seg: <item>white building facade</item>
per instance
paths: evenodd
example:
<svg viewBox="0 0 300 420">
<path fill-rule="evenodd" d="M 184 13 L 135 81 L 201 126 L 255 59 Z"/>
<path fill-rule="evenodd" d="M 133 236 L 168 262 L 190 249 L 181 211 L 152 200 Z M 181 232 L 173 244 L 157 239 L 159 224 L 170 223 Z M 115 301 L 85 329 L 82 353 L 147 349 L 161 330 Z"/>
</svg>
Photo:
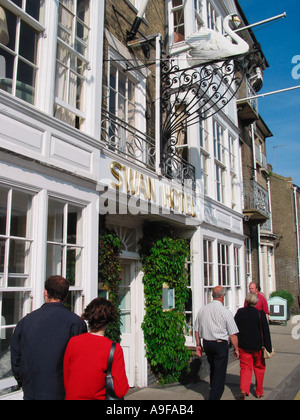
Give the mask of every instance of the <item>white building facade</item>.
<svg viewBox="0 0 300 420">
<path fill-rule="evenodd" d="M 186 185 L 160 173 L 154 150 L 159 150 L 158 137 L 154 140 L 145 135 L 147 106 L 146 97 L 147 77 L 158 77 L 145 68 L 129 71 L 127 65 L 132 65 L 132 54 L 127 45 L 104 28 L 105 0 L 0 0 L 1 25 L 0 32 L 0 313 L 0 395 L 13 389 L 15 382 L 11 374 L 9 354 L 10 340 L 17 322 L 25 315 L 43 305 L 43 288 L 46 277 L 55 274 L 67 276 L 71 282 L 71 295 L 68 302 L 71 309 L 80 315 L 86 305 L 99 294 L 98 267 L 99 214 L 106 214 L 107 227 L 113 228 L 122 239 L 122 284 L 120 289 L 122 318 L 122 343 L 131 387 L 147 385 L 147 363 L 141 326 L 144 317 L 143 278 L 137 244 L 145 220 L 168 221 L 182 236 L 191 239 L 190 283 L 191 298 L 187 308 L 187 323 L 190 327 L 186 345 L 194 346 L 193 322 L 200 307 L 210 301 L 212 288 L 220 284 L 226 288 L 226 306 L 234 313 L 243 304 L 245 295 L 245 268 L 241 180 L 241 159 L 235 98 L 222 111 L 187 129 L 187 161 L 195 170 L 195 186 Z M 181 40 L 200 25 L 221 29 L 223 17 L 235 11 L 233 1 L 166 0 L 166 6 L 171 54 L 175 54 Z M 133 155 L 127 143 L 130 136 L 147 145 Z M 111 142 L 112 132 L 121 128 L 125 134 L 125 147 L 121 148 L 120 138 Z M 103 60 L 110 60 L 109 77 L 103 81 Z M 110 101 L 101 109 L 103 83 Z M 122 0 L 137 10 L 141 2 Z M 103 53 L 103 41 L 107 43 L 107 51 Z"/>
</svg>

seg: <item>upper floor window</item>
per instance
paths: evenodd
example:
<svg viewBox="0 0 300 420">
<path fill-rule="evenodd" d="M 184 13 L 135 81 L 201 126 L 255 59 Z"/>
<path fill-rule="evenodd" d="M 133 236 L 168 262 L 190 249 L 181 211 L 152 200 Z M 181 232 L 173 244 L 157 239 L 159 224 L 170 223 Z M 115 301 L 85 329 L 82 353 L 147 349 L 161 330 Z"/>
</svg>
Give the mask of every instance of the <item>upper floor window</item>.
<svg viewBox="0 0 300 420">
<path fill-rule="evenodd" d="M 36 82 L 38 69 L 37 50 L 39 37 L 45 28 L 39 23 L 42 19 L 43 1 L 39 0 L 6 0 L 5 7 L 0 5 L 0 89 L 4 90 L 21 99 L 31 104 L 35 104 L 35 98 Z"/>
<path fill-rule="evenodd" d="M 76 128 L 80 129 L 85 118 L 84 109 L 84 91 L 86 79 L 86 71 L 89 63 L 89 59 L 90 15 L 90 0 L 59 0 L 58 33 L 56 67 L 56 86 L 55 109 L 55 116 L 65 122 Z"/>
<path fill-rule="evenodd" d="M 219 17 L 218 13 L 211 3 L 208 0 L 207 7 L 208 26 L 209 30 L 210 29 L 217 31 L 219 30 L 219 25 L 218 23 Z"/>
<path fill-rule="evenodd" d="M 174 43 L 177 43 L 185 40 L 185 25 L 184 4 L 184 0 L 172 0 L 172 8 L 174 31 Z"/>
<path fill-rule="evenodd" d="M 203 11 L 203 0 L 194 0 L 195 15 L 196 21 L 196 29 L 199 30 L 203 25 L 203 15 L 202 17 Z"/>
<path fill-rule="evenodd" d="M 236 139 L 230 133 L 229 136 L 229 146 L 230 164 L 230 168 L 232 173 L 236 174 L 237 172 L 237 160 L 235 150 Z"/>
<path fill-rule="evenodd" d="M 135 102 L 135 85 L 133 81 L 122 71 L 118 68 L 111 64 L 110 71 L 110 84 L 109 88 L 110 92 L 109 97 L 109 111 L 114 115 L 130 125 L 135 126 L 136 105 Z"/>
<path fill-rule="evenodd" d="M 214 119 L 213 125 L 213 129 L 214 149 L 214 157 L 220 162 L 224 163 L 224 156 L 225 152 L 224 141 L 224 130 L 222 126 L 215 120 Z"/>
</svg>

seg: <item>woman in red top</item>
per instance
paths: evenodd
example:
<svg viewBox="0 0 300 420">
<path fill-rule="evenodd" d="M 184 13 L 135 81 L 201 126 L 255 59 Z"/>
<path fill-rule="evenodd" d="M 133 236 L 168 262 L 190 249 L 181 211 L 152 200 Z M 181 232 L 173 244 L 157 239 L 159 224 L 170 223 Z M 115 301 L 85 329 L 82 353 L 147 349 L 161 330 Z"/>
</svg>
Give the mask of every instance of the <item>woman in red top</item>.
<svg viewBox="0 0 300 420">
<path fill-rule="evenodd" d="M 89 323 L 90 332 L 71 339 L 66 350 L 64 360 L 64 380 L 66 396 L 66 400 L 105 400 L 106 391 L 105 386 L 106 371 L 110 350 L 113 342 L 104 336 L 107 325 L 115 319 L 115 310 L 112 303 L 102 298 L 99 298 L 92 301 L 85 310 L 82 318 Z M 128 381 L 126 376 L 123 352 L 121 346 L 117 343 L 114 356 L 112 368 L 112 372 L 115 394 L 120 398 L 126 395 L 129 389 Z"/>
</svg>

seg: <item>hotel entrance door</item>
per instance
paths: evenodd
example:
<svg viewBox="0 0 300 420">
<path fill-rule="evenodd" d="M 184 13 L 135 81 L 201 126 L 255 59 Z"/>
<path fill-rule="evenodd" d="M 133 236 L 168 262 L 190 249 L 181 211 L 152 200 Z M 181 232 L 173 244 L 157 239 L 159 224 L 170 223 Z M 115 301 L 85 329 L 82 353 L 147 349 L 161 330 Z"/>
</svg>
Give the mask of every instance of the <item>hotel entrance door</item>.
<svg viewBox="0 0 300 420">
<path fill-rule="evenodd" d="M 136 384 L 135 372 L 136 360 L 136 333 L 135 329 L 136 311 L 136 278 L 135 274 L 136 268 L 136 261 L 122 260 L 121 265 L 122 272 L 121 273 L 122 280 L 119 291 L 121 316 L 122 325 L 121 326 L 121 345 L 123 349 L 127 376 L 130 387 L 134 387 Z"/>
</svg>

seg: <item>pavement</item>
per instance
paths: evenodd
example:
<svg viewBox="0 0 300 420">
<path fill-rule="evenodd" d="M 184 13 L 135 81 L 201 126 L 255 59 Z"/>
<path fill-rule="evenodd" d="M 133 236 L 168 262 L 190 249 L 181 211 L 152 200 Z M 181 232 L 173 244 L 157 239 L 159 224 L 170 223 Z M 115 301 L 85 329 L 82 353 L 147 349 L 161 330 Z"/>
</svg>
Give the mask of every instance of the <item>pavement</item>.
<svg viewBox="0 0 300 420">
<path fill-rule="evenodd" d="M 300 317 L 292 318 L 286 326 L 282 325 L 270 325 L 273 346 L 276 352 L 272 358 L 266 361 L 267 366 L 264 384 L 264 396 L 263 400 L 296 400 L 300 398 Z M 186 401 L 207 400 L 209 391 L 209 378 L 207 377 L 198 381 L 189 383 L 184 385 L 178 383 L 173 385 L 163 386 L 155 385 L 147 388 L 130 390 L 128 394 L 125 398 L 126 401 Z M 240 377 L 240 369 L 239 362 L 236 361 L 229 364 L 227 374 L 226 385 L 222 400 L 239 400 L 240 394 L 240 389 L 239 385 Z M 253 376 L 250 394 L 247 400 L 253 400 L 258 401 L 255 397 L 255 378 Z"/>
<path fill-rule="evenodd" d="M 266 361 L 267 366 L 264 384 L 264 400 L 300 400 L 300 317 L 298 316 L 288 322 L 287 326 L 281 325 L 270 325 L 273 346 L 276 351 L 275 355 L 270 359 Z M 142 389 L 131 389 L 125 398 L 125 401 L 194 401 L 207 400 L 209 392 L 209 378 L 205 377 L 199 380 L 188 383 L 184 385 L 178 383 L 173 385 L 163 386 L 154 385 L 150 387 Z M 239 400 L 240 394 L 239 382 L 240 378 L 240 371 L 239 362 L 236 361 L 229 364 L 227 374 L 226 385 L 222 400 Z M 0 399 L 13 400 L 22 400 L 23 396 L 21 392 L 17 392 Z M 255 397 L 255 380 L 253 376 L 250 396 L 246 399 L 259 401 Z"/>
</svg>

